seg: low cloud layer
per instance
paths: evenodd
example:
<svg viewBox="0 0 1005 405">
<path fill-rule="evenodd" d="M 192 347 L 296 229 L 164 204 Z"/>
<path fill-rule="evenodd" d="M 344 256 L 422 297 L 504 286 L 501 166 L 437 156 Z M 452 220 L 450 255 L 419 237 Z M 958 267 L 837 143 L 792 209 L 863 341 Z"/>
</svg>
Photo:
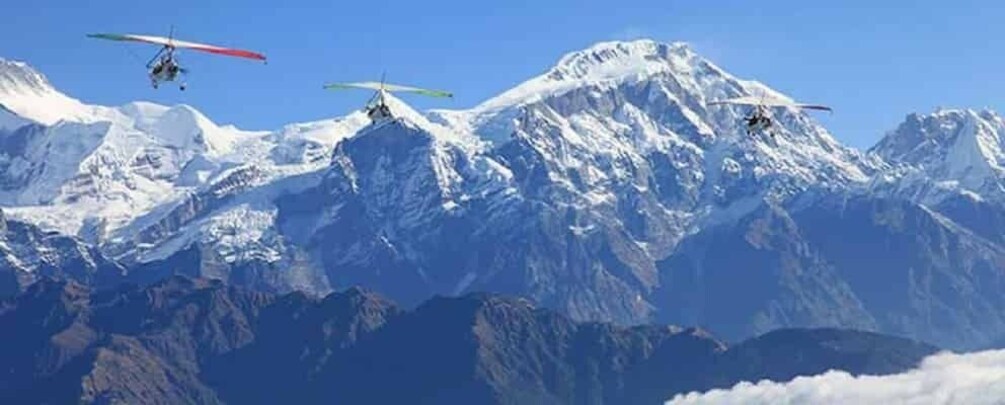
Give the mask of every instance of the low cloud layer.
<svg viewBox="0 0 1005 405">
<path fill-rule="evenodd" d="M 947 353 L 930 356 L 917 369 L 901 374 L 886 376 L 866 376 L 854 377 L 844 372 L 833 371 L 817 376 L 797 378 L 787 384 L 764 381 L 755 384 L 746 382 L 738 384 L 731 389 L 679 395 L 667 403 L 676 405 L 693 404 L 920 404 L 1005 404 L 1005 350 L 996 350 L 962 355 Z"/>
</svg>

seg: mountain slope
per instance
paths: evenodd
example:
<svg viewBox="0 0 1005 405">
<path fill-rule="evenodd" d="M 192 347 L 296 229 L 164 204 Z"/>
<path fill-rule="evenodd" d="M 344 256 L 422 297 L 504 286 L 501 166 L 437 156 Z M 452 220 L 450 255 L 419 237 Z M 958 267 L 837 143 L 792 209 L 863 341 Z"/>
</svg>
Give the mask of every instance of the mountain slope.
<svg viewBox="0 0 1005 405">
<path fill-rule="evenodd" d="M 20 62 L 0 61 L 0 113 L 14 116 L 1 119 L 0 140 L 4 146 L 0 159 L 4 172 L 0 185 L 0 204 L 10 207 L 7 214 L 72 235 L 80 235 L 95 243 L 115 243 L 116 239 L 132 237 L 131 230 L 143 216 L 184 202 L 190 195 L 212 187 L 235 172 L 252 168 L 257 170 L 256 182 L 264 183 L 322 168 L 335 142 L 362 126 L 365 119 L 360 113 L 341 120 L 291 125 L 274 132 L 243 131 L 230 126 L 219 126 L 188 105 L 168 107 L 142 101 L 118 107 L 90 106 L 59 93 L 42 75 Z"/>
<path fill-rule="evenodd" d="M 676 255 L 662 266 L 666 274 L 667 285 L 664 321 L 701 325 L 733 340 L 779 328 L 796 325 L 823 326 L 842 325 L 913 337 L 960 349 L 983 347 L 1005 334 L 1005 303 L 1000 296 L 1005 283 L 1005 248 L 969 231 L 931 209 L 902 200 L 826 195 L 811 203 L 778 206 L 755 213 L 736 224 L 708 230 L 689 240 Z"/>
<path fill-rule="evenodd" d="M 127 278 L 127 269 L 102 254 L 98 249 L 72 237 L 44 231 L 34 225 L 7 219 L 0 210 L 0 297 L 13 296 L 41 278 L 50 277 L 73 280 L 90 285 L 105 287 L 115 286 Z"/>
<path fill-rule="evenodd" d="M 992 111 L 954 110 L 941 110 L 928 115 L 911 114 L 897 129 L 886 136 L 869 151 L 888 161 L 902 166 L 882 180 L 881 185 L 892 183 L 897 189 L 895 193 L 935 205 L 943 199 L 962 193 L 972 198 L 993 200 L 1001 203 L 1005 194 L 1005 120 Z"/>
<path fill-rule="evenodd" d="M 63 94 L 56 90 L 43 75 L 33 69 L 24 62 L 12 61 L 0 58 L 0 92 L 3 96 L 0 102 L 4 110 L 25 120 L 44 125 L 52 125 L 61 120 L 81 120 L 87 122 L 97 113 L 94 108 L 84 105 L 79 101 Z"/>
<path fill-rule="evenodd" d="M 472 110 L 459 112 L 435 111 L 429 114 L 432 126 L 406 118 L 372 132 L 365 130 L 337 147 L 327 185 L 290 201 L 324 201 L 319 207 L 290 209 L 330 215 L 331 227 L 312 239 L 311 246 L 323 246 L 324 267 L 335 285 L 365 284 L 409 303 L 433 293 L 457 293 L 473 289 L 523 294 L 545 305 L 563 309 L 579 319 L 615 320 L 628 323 L 643 322 L 653 314 L 652 294 L 660 282 L 655 263 L 669 255 L 679 241 L 693 229 L 749 211 L 763 199 L 795 194 L 814 183 L 841 187 L 864 182 L 879 164 L 836 143 L 823 129 L 795 112 L 780 112 L 783 128 L 777 138 L 749 138 L 737 126 L 741 111 L 705 109 L 704 103 L 710 99 L 771 91 L 758 84 L 738 81 L 683 46 L 641 41 L 630 43 L 608 43 L 564 57 L 552 71 Z M 425 139 L 451 139 L 437 134 L 475 134 L 482 142 L 455 142 L 447 159 Z M 315 227 L 309 220 L 298 220 L 296 228 Z"/>
<path fill-rule="evenodd" d="M 774 134 L 747 135 L 741 126 L 744 107 L 708 107 L 708 101 L 737 96 L 785 97 L 759 83 L 736 78 L 684 45 L 643 41 L 603 43 L 565 56 L 547 72 L 469 110 L 419 113 L 393 97 L 388 100 L 398 120 L 371 126 L 359 111 L 341 119 L 290 125 L 275 132 L 250 132 L 216 124 L 189 107 L 134 103 L 126 106 L 65 109 L 62 120 L 46 120 L 26 101 L 0 112 L 7 129 L 0 129 L 1 203 L 10 217 L 93 244 L 127 271 L 127 280 L 145 285 L 176 273 L 214 278 L 268 292 L 304 291 L 314 296 L 362 284 L 411 307 L 433 296 L 488 291 L 518 295 L 577 319 L 637 324 L 659 319 L 706 324 L 734 341 L 779 326 L 844 326 L 901 333 L 953 347 L 980 345 L 999 334 L 1000 294 L 1003 209 L 997 198 L 1001 119 L 989 112 L 948 111 L 911 119 L 868 154 L 840 145 L 826 130 L 798 110 L 776 109 Z M 22 64 L 0 98 L 13 106 L 28 93 L 64 99 Z M 870 280 L 894 281 L 903 289 L 888 299 L 870 299 Z M 718 293 L 697 298 L 692 285 Z M 949 281 L 948 292 L 930 280 Z M 896 217 L 907 221 L 903 228 L 890 224 Z"/>
<path fill-rule="evenodd" d="M 0 376 L 0 397 L 6 402 L 163 403 L 167 402 L 234 403 L 274 403 L 278 400 L 302 403 L 360 402 L 477 403 L 654 403 L 684 392 L 731 386 L 742 379 L 776 378 L 781 381 L 831 368 L 856 373 L 886 374 L 909 369 L 937 349 L 907 340 L 859 332 L 831 330 L 784 330 L 729 349 L 702 331 L 654 326 L 623 328 L 602 324 L 577 324 L 566 317 L 530 306 L 525 300 L 485 295 L 433 299 L 411 312 L 404 312 L 380 297 L 357 288 L 316 300 L 297 293 L 277 296 L 234 289 L 213 281 L 173 278 L 144 289 L 132 288 L 96 293 L 77 284 L 44 279 L 14 299 L 0 301 L 0 329 L 19 331 L 0 347 L 7 371 Z M 791 357 L 796 352 L 803 361 L 774 366 Z"/>
</svg>

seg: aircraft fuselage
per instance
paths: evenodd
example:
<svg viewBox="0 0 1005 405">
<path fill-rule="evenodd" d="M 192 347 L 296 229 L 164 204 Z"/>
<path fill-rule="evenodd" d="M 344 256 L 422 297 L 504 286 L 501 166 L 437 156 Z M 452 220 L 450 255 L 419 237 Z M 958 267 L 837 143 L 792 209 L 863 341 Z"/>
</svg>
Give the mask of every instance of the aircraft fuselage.
<svg viewBox="0 0 1005 405">
<path fill-rule="evenodd" d="M 183 70 L 175 59 L 169 55 L 161 59 L 152 67 L 148 73 L 154 88 L 157 88 L 160 83 L 167 82 L 174 82 L 183 72 Z M 179 87 L 183 90 L 185 89 L 185 85 L 183 84 Z"/>
</svg>

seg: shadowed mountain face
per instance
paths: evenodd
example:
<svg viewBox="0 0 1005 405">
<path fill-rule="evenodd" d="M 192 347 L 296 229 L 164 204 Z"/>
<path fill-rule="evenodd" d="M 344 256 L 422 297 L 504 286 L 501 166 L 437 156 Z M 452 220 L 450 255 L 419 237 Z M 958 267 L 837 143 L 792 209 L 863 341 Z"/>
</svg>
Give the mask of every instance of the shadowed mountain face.
<svg viewBox="0 0 1005 405">
<path fill-rule="evenodd" d="M 127 276 L 127 270 L 121 265 L 103 255 L 100 250 L 75 238 L 42 230 L 31 224 L 10 220 L 0 210 L 0 297 L 12 296 L 40 278 L 51 277 L 75 280 L 85 284 L 99 286 L 113 286 L 125 280 Z"/>
<path fill-rule="evenodd" d="M 280 296 L 241 290 L 213 281 L 175 277 L 143 289 L 129 288 L 95 293 L 76 283 L 43 279 L 21 294 L 0 304 L 0 330 L 6 331 L 0 353 L 5 372 L 0 377 L 0 401 L 7 403 L 340 403 L 484 403 L 543 404 L 655 403 L 682 392 L 730 386 L 741 380 L 786 379 L 833 369 L 872 374 L 897 373 L 913 366 L 937 349 L 908 340 L 867 333 L 837 330 L 781 330 L 730 348 L 700 330 L 650 326 L 623 328 L 605 324 L 575 322 L 557 313 L 534 308 L 525 300 L 486 295 L 431 299 L 408 313 L 375 294 L 357 288 L 316 300 L 299 293 Z"/>
<path fill-rule="evenodd" d="M 796 202 L 788 206 L 771 206 L 754 212 L 736 224 L 712 229 L 687 241 L 673 258 L 663 264 L 667 282 L 664 321 L 706 326 L 728 339 L 737 340 L 781 327 L 847 325 L 862 329 L 916 337 L 954 348 L 985 347 L 1005 334 L 1005 299 L 1000 293 L 1005 284 L 1002 268 L 1005 252 L 1000 246 L 960 226 L 935 211 L 906 201 L 828 195 L 808 204 Z"/>
</svg>

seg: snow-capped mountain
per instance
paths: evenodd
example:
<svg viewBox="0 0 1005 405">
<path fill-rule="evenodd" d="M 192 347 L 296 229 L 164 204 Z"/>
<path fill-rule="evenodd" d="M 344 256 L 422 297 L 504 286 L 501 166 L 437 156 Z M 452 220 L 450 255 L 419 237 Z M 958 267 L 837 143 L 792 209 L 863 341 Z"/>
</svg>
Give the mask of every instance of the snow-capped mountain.
<svg viewBox="0 0 1005 405">
<path fill-rule="evenodd" d="M 836 142 L 825 129 L 793 110 L 778 113 L 783 124 L 775 136 L 746 136 L 739 123 L 746 110 L 706 106 L 708 101 L 746 95 L 784 97 L 761 84 L 735 78 L 691 50 L 687 45 L 644 41 L 604 43 L 564 56 L 554 68 L 471 110 L 458 112 L 435 111 L 431 114 L 460 131 L 472 132 L 494 144 L 493 154 L 519 168 L 527 162 L 546 170 L 548 181 L 538 184 L 523 182 L 524 194 L 544 200 L 575 196 L 583 206 L 626 210 L 626 202 L 654 197 L 653 203 L 671 212 L 678 236 L 705 220 L 717 220 L 716 216 L 732 217 L 750 209 L 765 197 L 780 198 L 811 186 L 840 188 L 866 181 L 882 164 Z M 663 252 L 673 247 L 671 239 L 652 247 Z"/>
<path fill-rule="evenodd" d="M 229 177 L 236 171 L 255 168 L 257 177 L 252 182 L 266 183 L 276 179 L 316 170 L 324 166 L 336 141 L 350 134 L 363 125 L 364 119 L 360 114 L 352 115 L 339 122 L 329 121 L 292 125 L 275 132 L 243 131 L 231 126 L 219 126 L 191 107 L 184 105 L 169 107 L 143 102 L 116 107 L 88 106 L 53 89 L 45 77 L 20 62 L 0 61 L 0 113 L 9 118 L 0 119 L 4 147 L 0 160 L 3 171 L 0 187 L 0 202 L 12 217 L 21 218 L 70 235 L 81 235 L 96 243 L 119 237 L 119 229 L 131 225 L 143 215 L 186 200 L 189 195 Z"/>
<path fill-rule="evenodd" d="M 1000 202 L 1005 200 L 1005 120 L 993 111 L 955 110 L 942 110 L 926 115 L 912 114 L 894 131 L 872 148 L 871 152 L 900 167 L 876 181 L 880 187 L 893 183 L 898 189 L 895 193 L 907 195 L 933 205 L 953 195 L 964 194 L 974 198 L 989 198 Z"/>
<path fill-rule="evenodd" d="M 613 156 L 629 152 L 639 155 L 666 153 L 689 156 L 702 161 L 697 167 L 715 181 L 722 175 L 756 177 L 758 181 L 779 173 L 798 182 L 812 182 L 836 185 L 865 181 L 878 164 L 835 141 L 825 129 L 795 111 L 783 111 L 779 117 L 784 123 L 776 137 L 748 137 L 740 129 L 740 118 L 747 113 L 743 109 L 706 106 L 708 101 L 748 95 L 787 98 L 759 83 L 737 79 L 698 55 L 685 44 L 641 41 L 600 43 L 591 48 L 564 56 L 553 69 L 466 112 L 436 111 L 432 113 L 463 132 L 473 132 L 497 145 L 518 137 L 513 134 L 543 125 L 563 130 L 558 134 L 575 151 Z M 567 165 L 575 166 L 578 161 L 566 161 Z"/>
<path fill-rule="evenodd" d="M 489 291 L 521 295 L 580 319 L 636 323 L 654 320 L 703 322 L 736 338 L 781 326 L 853 326 L 921 336 L 959 347 L 985 342 L 1005 332 L 1005 306 L 970 294 L 948 294 L 922 287 L 921 264 L 939 262 L 925 269 L 961 286 L 1003 279 L 1002 243 L 993 224 L 1005 224 L 1005 214 L 996 206 L 980 205 L 1001 165 L 1001 119 L 990 113 L 943 113 L 902 126 L 868 154 L 843 146 L 809 116 L 795 110 L 776 110 L 774 135 L 747 135 L 742 127 L 744 108 L 707 106 L 711 100 L 743 96 L 785 97 L 762 84 L 733 77 L 685 45 L 643 41 L 602 43 L 564 56 L 553 69 L 469 110 L 417 112 L 398 99 L 388 99 L 397 120 L 372 126 L 361 112 L 338 119 L 291 125 L 275 131 L 245 131 L 216 124 L 190 107 L 134 103 L 118 107 L 89 106 L 61 94 L 24 64 L 5 62 L 0 90 L 1 204 L 8 216 L 90 242 L 127 269 L 130 280 L 145 282 L 175 273 L 207 276 L 270 291 L 302 290 L 319 294 L 361 283 L 410 305 L 434 295 Z M 894 280 L 911 286 L 910 296 L 873 301 L 868 279 L 847 256 L 880 254 L 853 241 L 860 231 L 862 239 L 927 253 L 884 262 Z M 687 299 L 686 285 L 697 291 L 718 291 L 732 280 L 747 280 L 751 299 L 740 309 Z M 968 330 L 961 335 L 934 334 L 933 311 L 963 301 L 980 304 L 953 307 L 950 324 Z M 922 190 L 957 180 L 968 199 L 932 198 Z M 815 221 L 850 224 L 837 242 L 814 226 Z M 947 240 L 954 248 L 938 249 L 930 241 Z M 1004 282 L 980 294 L 1005 293 Z M 854 205 L 840 205 L 846 194 L 857 196 Z M 42 111 L 46 97 L 61 108 Z M 907 229 L 918 238 L 900 238 Z M 992 321 L 978 325 L 980 313 Z M 733 271 L 751 272 L 737 279 Z"/>
<path fill-rule="evenodd" d="M 21 123 L 29 121 L 46 125 L 51 125 L 61 120 L 70 120 L 82 122 L 91 122 L 98 116 L 102 114 L 99 108 L 86 105 L 57 91 L 42 74 L 34 70 L 24 62 L 10 61 L 0 58 L 0 92 L 3 96 L 3 107 L 0 112 L 5 111 L 21 117 Z"/>
</svg>

